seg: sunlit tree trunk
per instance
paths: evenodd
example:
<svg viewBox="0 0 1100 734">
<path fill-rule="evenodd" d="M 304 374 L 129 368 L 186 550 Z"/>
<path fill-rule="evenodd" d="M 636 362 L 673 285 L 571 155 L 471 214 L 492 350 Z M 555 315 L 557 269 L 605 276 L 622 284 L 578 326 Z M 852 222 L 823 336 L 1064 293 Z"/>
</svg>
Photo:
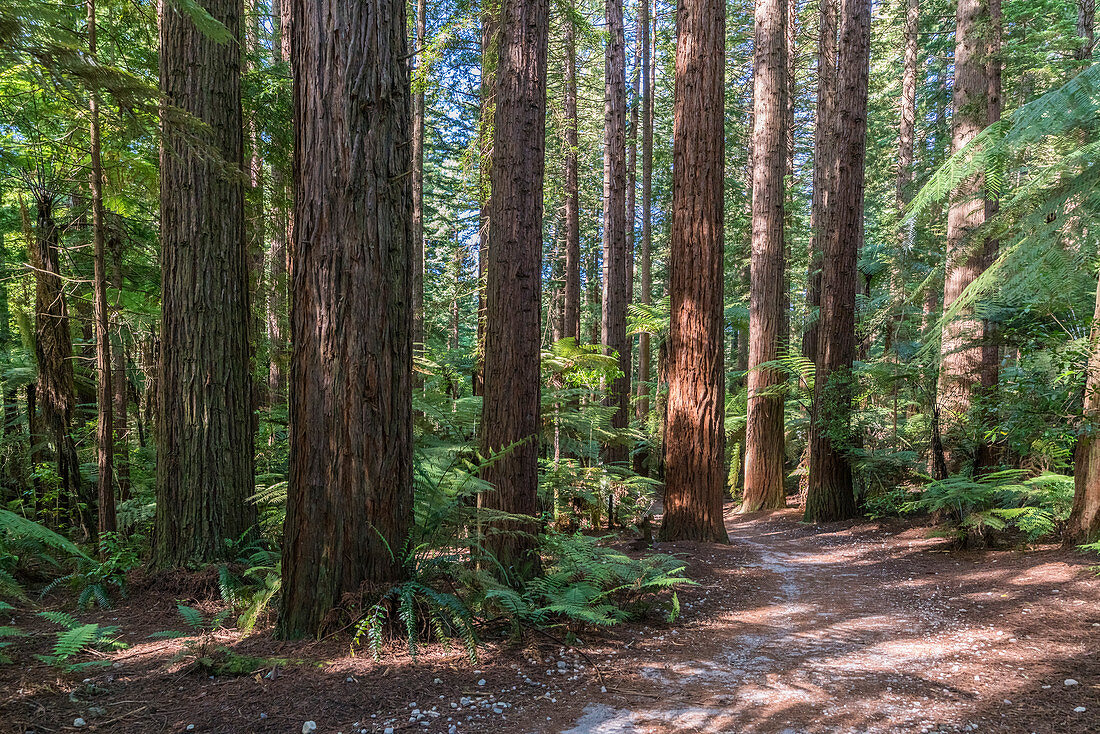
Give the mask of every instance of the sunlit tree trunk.
<svg viewBox="0 0 1100 734">
<path fill-rule="evenodd" d="M 626 92 L 623 0 L 605 0 L 605 17 L 609 34 L 605 54 L 603 254 L 602 342 L 610 353 L 616 353 L 622 376 L 608 384 L 607 405 L 616 409 L 611 421 L 613 428 L 625 428 L 629 421 L 631 354 L 626 332 L 626 312 L 629 295 L 628 272 L 626 194 L 627 180 L 626 155 Z M 626 447 L 610 446 L 605 449 L 605 460 L 610 463 L 620 463 L 626 460 Z"/>
<path fill-rule="evenodd" d="M 858 275 L 857 260 L 863 237 L 864 172 L 870 42 L 871 0 L 844 0 L 842 5 L 835 136 L 838 141 L 835 187 L 829 194 L 830 228 L 825 234 L 822 250 L 822 295 L 815 377 L 813 415 L 810 430 L 810 457 L 805 520 L 812 522 L 834 521 L 855 516 L 856 510 L 849 454 L 851 401 L 854 387 L 852 365 L 856 355 L 855 312 Z"/>
<path fill-rule="evenodd" d="M 564 95 L 565 135 L 564 185 L 565 249 L 563 337 L 571 337 L 580 342 L 580 264 L 581 252 L 580 248 L 578 162 L 578 139 L 579 127 L 577 107 L 577 66 L 575 32 L 572 17 L 565 21 L 564 34 L 565 61 L 564 66 L 565 88 Z"/>
<path fill-rule="evenodd" d="M 291 313 L 292 345 L 290 417 L 290 469 L 282 562 L 282 599 L 277 632 L 287 639 L 318 634 L 326 617 L 346 594 L 363 588 L 375 595 L 403 576 L 407 536 L 412 518 L 412 346 L 411 271 L 413 258 L 410 135 L 411 102 L 405 3 L 386 0 L 345 3 L 340 0 L 293 0 L 291 55 L 295 81 L 295 244 Z"/>
<path fill-rule="evenodd" d="M 681 0 L 677 10 L 676 84 L 673 131 L 673 163 L 671 245 L 669 258 L 671 310 L 665 449 L 665 512 L 660 535 L 665 540 L 727 541 L 722 508 L 725 485 L 725 407 L 723 267 L 724 263 L 723 206 L 725 26 L 725 3 L 721 0 Z"/>
<path fill-rule="evenodd" d="M 830 194 L 834 189 L 837 142 L 832 137 L 837 85 L 837 33 L 838 27 L 837 4 L 840 0 L 819 0 L 819 32 L 817 62 L 817 101 L 815 117 L 813 170 L 813 187 L 811 205 L 811 230 L 806 299 L 806 317 L 808 322 L 803 335 L 802 350 L 803 357 L 811 362 L 815 361 L 818 353 L 819 313 L 821 298 L 822 259 L 823 241 L 831 226 L 828 220 Z"/>
<path fill-rule="evenodd" d="M 786 42 L 787 0 L 757 0 L 755 15 L 754 101 L 751 282 L 750 295 L 748 401 L 743 512 L 780 508 L 785 505 L 784 468 L 785 453 L 783 371 L 766 365 L 776 361 L 787 338 L 785 257 L 784 178 L 787 158 L 788 102 L 787 86 L 788 64 Z"/>
<path fill-rule="evenodd" d="M 968 457 L 965 441 L 967 415 L 981 381 L 984 327 L 971 308 L 967 308 L 943 325 L 941 337 L 941 359 L 937 400 L 944 432 L 947 470 L 952 474 L 961 471 Z M 966 146 L 986 125 L 988 84 L 986 35 L 990 19 L 988 0 L 959 0 L 956 21 L 952 131 L 952 151 L 957 152 Z M 982 178 L 974 174 L 961 182 L 953 194 L 948 212 L 946 263 L 943 307 L 946 312 L 984 269 L 986 256 L 983 248 L 972 246 L 971 236 L 985 221 Z"/>
<path fill-rule="evenodd" d="M 424 282 L 424 265 L 425 249 L 423 220 L 424 168 L 424 134 L 425 96 L 423 84 L 415 84 L 412 103 L 412 134 L 411 147 L 412 169 L 413 207 L 412 213 L 413 251 L 412 273 L 413 347 L 415 353 L 422 353 L 425 347 Z M 426 0 L 417 0 L 415 26 L 412 52 L 414 56 L 413 69 L 418 71 L 422 62 L 426 40 Z M 420 383 L 419 372 L 414 371 L 414 381 Z"/>
<path fill-rule="evenodd" d="M 653 67 L 651 59 L 651 37 L 650 0 L 641 0 L 639 21 L 641 40 L 641 81 L 642 129 L 641 240 L 638 256 L 639 293 L 637 299 L 641 304 L 650 305 L 652 297 L 652 274 L 651 263 L 652 241 L 652 173 L 653 145 Z M 651 334 L 642 331 L 638 339 L 639 363 L 636 412 L 638 419 L 643 419 L 648 415 L 650 406 L 649 385 L 652 356 L 651 351 Z"/>
<path fill-rule="evenodd" d="M 477 334 L 474 372 L 472 378 L 473 395 L 484 395 L 484 372 L 487 262 L 489 257 L 490 235 L 490 213 L 492 189 L 491 171 L 494 134 L 496 79 L 500 50 L 500 10 L 502 0 L 481 0 L 480 16 L 481 26 L 481 62 L 479 135 L 479 170 L 478 174 L 480 207 L 479 219 Z"/>
<path fill-rule="evenodd" d="M 1094 314 L 1089 341 L 1090 347 L 1086 370 L 1086 383 L 1083 412 L 1083 422 L 1077 444 L 1074 465 L 1075 494 L 1072 510 L 1063 536 L 1068 545 L 1093 541 L 1100 537 L 1100 435 L 1097 430 L 1100 423 L 1100 282 L 1098 282 Z"/>
<path fill-rule="evenodd" d="M 1095 31 L 1094 27 L 1095 15 L 1095 0 L 1077 0 L 1077 33 L 1081 40 L 1081 45 L 1075 49 L 1074 56 L 1079 61 L 1086 61 L 1091 59 L 1095 43 Z"/>
<path fill-rule="evenodd" d="M 237 0 L 208 0 L 203 6 L 235 39 L 221 43 L 196 26 L 191 16 L 167 2 L 160 5 L 160 79 L 163 98 L 160 168 L 161 282 L 162 304 L 157 383 L 157 495 L 153 562 L 160 566 L 184 566 L 221 559 L 227 552 L 226 541 L 236 541 L 255 524 L 256 510 L 248 500 L 254 490 L 253 453 L 253 399 L 250 368 L 249 256 L 246 241 L 241 94 L 241 3 Z M 203 137 L 208 150 L 195 147 L 190 117 L 209 126 Z"/>
<path fill-rule="evenodd" d="M 479 494 L 481 507 L 532 517 L 532 521 L 487 523 L 484 545 L 510 580 L 525 578 L 537 572 L 539 565 L 533 534 L 537 504 L 540 415 L 540 355 L 541 271 L 547 56 L 549 13 L 549 0 L 501 0 L 499 60 L 496 77 L 496 105 L 491 170 L 492 196 L 489 217 L 489 248 L 487 268 L 485 336 L 485 397 L 480 430 L 483 455 L 496 457 L 481 474 L 496 490 Z"/>
</svg>

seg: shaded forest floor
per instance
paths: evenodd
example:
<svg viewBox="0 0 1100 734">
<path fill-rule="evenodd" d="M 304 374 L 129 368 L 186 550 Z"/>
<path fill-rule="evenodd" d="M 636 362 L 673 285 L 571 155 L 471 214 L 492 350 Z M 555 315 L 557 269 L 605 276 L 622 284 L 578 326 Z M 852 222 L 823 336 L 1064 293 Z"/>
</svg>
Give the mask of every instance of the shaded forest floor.
<svg viewBox="0 0 1100 734">
<path fill-rule="evenodd" d="M 583 639 L 586 658 L 559 642 L 534 635 L 523 645 L 489 641 L 477 669 L 470 666 L 461 650 L 431 645 L 414 661 L 397 646 L 378 664 L 365 655 L 349 656 L 347 635 L 323 642 L 277 643 L 262 631 L 242 640 L 229 630 L 216 641 L 243 656 L 287 659 L 274 673 L 266 665 L 252 675 L 210 678 L 187 670 L 187 660 L 174 660 L 182 641 L 148 639 L 151 632 L 183 628 L 174 604 L 179 598 L 215 612 L 219 605 L 214 579 L 151 579 L 114 610 L 77 615 L 83 620 L 119 625 L 128 649 L 107 655 L 112 667 L 67 675 L 34 660 L 32 654 L 49 650 L 55 629 L 30 615 L 17 614 L 12 623 L 43 634 L 19 640 L 14 665 L 0 667 L 0 732 L 300 732 L 305 721 L 315 721 L 319 732 L 554 732 L 606 734 L 685 732 L 1037 732 L 1100 732 L 1100 580 L 1089 568 L 1091 558 L 1054 547 L 950 553 L 945 540 L 929 538 L 929 528 L 894 522 L 803 526 L 794 510 L 750 516 L 727 515 L 732 545 L 660 544 L 659 550 L 683 555 L 699 585 L 681 590 L 682 616 L 674 626 L 654 623 L 626 626 Z"/>
</svg>

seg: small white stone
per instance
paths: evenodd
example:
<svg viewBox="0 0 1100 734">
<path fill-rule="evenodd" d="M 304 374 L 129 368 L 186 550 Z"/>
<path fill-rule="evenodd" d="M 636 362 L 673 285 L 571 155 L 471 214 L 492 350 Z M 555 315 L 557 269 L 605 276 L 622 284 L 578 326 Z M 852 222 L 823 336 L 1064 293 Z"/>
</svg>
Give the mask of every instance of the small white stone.
<svg viewBox="0 0 1100 734">
<path fill-rule="evenodd" d="M 85 719 L 79 717 L 73 720 L 73 726 L 78 728 L 86 725 Z"/>
<path fill-rule="evenodd" d="M 1074 712 L 1078 713 L 1082 713 L 1086 711 L 1086 707 L 1080 706 L 1074 708 Z"/>
<path fill-rule="evenodd" d="M 484 679 L 480 679 L 477 684 L 479 686 L 483 686 L 486 684 L 486 680 Z"/>
<path fill-rule="evenodd" d="M 386 727 L 384 731 L 384 734 L 394 734 L 394 728 L 392 727 Z"/>
<path fill-rule="evenodd" d="M 433 683 L 438 685 L 443 683 L 442 679 L 438 678 L 433 679 Z"/>
<path fill-rule="evenodd" d="M 1065 687 L 1066 686 L 1075 686 L 1079 684 L 1077 680 L 1071 678 L 1067 678 L 1064 682 Z"/>
<path fill-rule="evenodd" d="M 186 728 L 187 731 L 192 731 L 195 729 L 195 725 L 193 724 L 189 724 Z"/>
<path fill-rule="evenodd" d="M 310 720 L 303 723 L 301 730 L 302 734 L 310 734 L 317 730 L 317 725 L 315 721 Z"/>
</svg>

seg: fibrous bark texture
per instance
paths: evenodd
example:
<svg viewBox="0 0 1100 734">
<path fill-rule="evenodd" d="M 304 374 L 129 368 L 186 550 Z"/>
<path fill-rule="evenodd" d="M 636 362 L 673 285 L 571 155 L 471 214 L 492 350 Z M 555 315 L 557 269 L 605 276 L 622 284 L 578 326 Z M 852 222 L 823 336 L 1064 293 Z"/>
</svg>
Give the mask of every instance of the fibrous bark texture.
<svg viewBox="0 0 1100 734">
<path fill-rule="evenodd" d="M 501 4 L 499 60 L 496 77 L 496 107 L 492 153 L 485 325 L 485 392 L 481 426 L 482 447 L 485 456 L 497 456 L 482 472 L 494 490 L 479 495 L 482 507 L 533 517 L 531 521 L 487 523 L 484 545 L 500 565 L 492 564 L 510 579 L 524 578 L 538 571 L 533 532 L 537 503 L 540 414 L 540 361 L 541 271 L 547 53 L 549 14 L 548 0 L 504 0 Z"/>
<path fill-rule="evenodd" d="M 806 318 L 808 322 L 803 335 L 802 352 L 804 358 L 812 362 L 816 360 L 818 345 L 818 325 L 821 299 L 822 253 L 824 237 L 830 230 L 828 219 L 829 196 L 835 185 L 836 148 L 837 142 L 832 136 L 835 125 L 835 116 L 837 77 L 837 31 L 838 25 L 837 0 L 819 0 L 819 32 L 817 62 L 817 101 L 815 117 L 813 170 L 813 187 L 811 205 L 811 233 L 808 266 Z"/>
<path fill-rule="evenodd" d="M 292 279 L 291 334 L 290 469 L 284 538 L 282 600 L 278 633 L 290 638 L 316 634 L 344 594 L 379 588 L 402 577 L 405 546 L 412 513 L 412 354 L 411 269 L 413 256 L 409 137 L 411 104 L 404 2 L 397 0 L 344 3 L 339 0 L 293 0 L 292 60 L 295 79 L 295 257 Z"/>
<path fill-rule="evenodd" d="M 788 104 L 787 84 L 788 64 L 786 42 L 787 0 L 757 0 L 755 15 L 754 101 L 751 275 L 750 292 L 748 401 L 743 512 L 785 507 L 784 466 L 785 453 L 784 416 L 784 396 L 779 389 L 784 380 L 783 371 L 766 365 L 775 362 L 787 337 L 785 256 L 784 179 L 787 158 Z"/>
<path fill-rule="evenodd" d="M 244 227 L 243 134 L 240 94 L 241 61 L 240 57 L 241 3 L 230 0 L 209 0 L 203 7 L 238 40 L 226 43 L 214 41 L 172 3 L 162 3 L 160 23 L 160 79 L 163 98 L 160 194 L 161 230 L 162 302 L 157 405 L 157 494 L 154 559 L 159 566 L 179 566 L 216 560 L 226 554 L 226 540 L 237 540 L 255 524 L 255 508 L 248 500 L 254 489 L 248 256 Z M 206 126 L 198 135 L 193 119 Z"/>
<path fill-rule="evenodd" d="M 608 385 L 607 405 L 616 409 L 611 421 L 614 428 L 625 428 L 629 421 L 631 352 L 626 330 L 626 315 L 629 292 L 626 197 L 627 181 L 626 154 L 626 89 L 624 28 L 622 0 L 606 0 L 605 15 L 609 34 L 605 54 L 604 180 L 603 210 L 603 258 L 602 341 L 610 353 L 617 354 L 621 376 Z M 617 445 L 606 447 L 605 460 L 610 463 L 623 462 L 626 458 L 626 447 Z"/>
<path fill-rule="evenodd" d="M 565 87 L 564 101 L 565 125 L 564 196 L 565 254 L 563 336 L 580 340 L 580 244 L 579 211 L 580 204 L 578 176 L 578 143 L 579 127 L 577 105 L 577 68 L 575 32 L 572 18 L 568 18 L 565 23 L 564 35 L 565 61 L 564 67 Z"/>
<path fill-rule="evenodd" d="M 980 384 L 983 358 L 984 325 L 968 307 L 943 326 L 941 337 L 941 360 L 937 400 L 945 435 L 946 466 L 950 473 L 960 472 L 968 458 L 965 437 L 966 421 L 976 390 Z M 988 84 L 986 35 L 990 19 L 988 0 L 960 0 L 957 7 L 954 70 L 955 87 L 953 92 L 952 151 L 957 152 L 966 146 L 986 125 Z M 974 175 L 960 183 L 952 197 L 947 220 L 947 242 L 943 307 L 946 312 L 984 269 L 986 257 L 982 243 L 975 240 L 974 233 L 985 221 L 982 177 Z"/>
<path fill-rule="evenodd" d="M 853 387 L 852 364 L 856 354 L 855 314 L 857 281 L 857 260 L 863 237 L 864 172 L 871 18 L 871 0 L 844 0 L 839 47 L 838 99 L 835 134 L 838 143 L 835 188 L 829 193 L 828 218 L 831 229 L 825 233 L 822 251 L 822 291 L 812 424 L 810 430 L 810 459 L 805 519 L 815 522 L 845 519 L 856 514 L 850 459 L 850 416 Z"/>
<path fill-rule="evenodd" d="M 669 261 L 671 308 L 665 450 L 666 473 L 665 508 L 661 538 L 727 542 L 722 509 L 725 480 L 723 305 L 723 273 L 724 247 L 723 214 L 725 7 L 723 0 L 682 0 L 678 7 L 675 84 L 671 244 Z"/>
<path fill-rule="evenodd" d="M 653 80 L 651 54 L 650 0 L 642 0 L 639 10 L 639 24 L 641 32 L 641 77 L 642 133 L 641 240 L 638 254 L 639 302 L 645 305 L 651 304 L 652 280 L 651 256 L 652 242 L 652 174 L 653 142 Z M 651 364 L 651 335 L 647 332 L 641 332 L 638 339 L 639 363 L 636 412 L 638 419 L 644 419 L 650 410 L 649 387 Z"/>
</svg>

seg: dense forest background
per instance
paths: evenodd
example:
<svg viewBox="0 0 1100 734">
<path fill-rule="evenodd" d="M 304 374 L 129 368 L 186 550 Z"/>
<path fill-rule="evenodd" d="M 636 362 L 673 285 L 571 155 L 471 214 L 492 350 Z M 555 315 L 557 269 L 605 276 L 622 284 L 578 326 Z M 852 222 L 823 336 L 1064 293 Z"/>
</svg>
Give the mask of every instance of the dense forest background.
<svg viewBox="0 0 1100 734">
<path fill-rule="evenodd" d="M 634 527 L 649 542 L 651 517 L 662 507 L 661 539 L 725 540 L 721 504 L 732 499 L 748 512 L 800 504 L 810 522 L 928 511 L 962 544 L 1051 536 L 1086 544 L 1100 531 L 1100 454 L 1093 445 L 1100 405 L 1095 164 L 1100 96 L 1091 0 L 971 0 L 691 2 L 697 27 L 662 2 L 470 2 L 366 3 L 386 22 L 334 42 L 315 9 L 288 0 L 53 3 L 11 0 L 0 11 L 0 466 L 0 585 L 11 598 L 24 598 L 40 554 L 55 558 L 83 601 L 109 603 L 111 585 L 145 562 L 161 568 L 240 560 L 253 613 L 280 597 L 280 635 L 314 635 L 364 582 L 381 589 L 366 606 L 403 615 L 414 597 L 469 634 L 471 610 L 493 607 L 540 623 L 558 613 L 601 623 L 619 619 L 606 594 L 627 579 L 657 593 L 676 586 L 681 568 L 660 555 L 623 561 L 613 578 L 591 573 L 605 551 L 581 531 Z M 321 3 L 352 30 L 362 17 Z M 379 612 L 362 629 L 379 632 Z"/>
</svg>

